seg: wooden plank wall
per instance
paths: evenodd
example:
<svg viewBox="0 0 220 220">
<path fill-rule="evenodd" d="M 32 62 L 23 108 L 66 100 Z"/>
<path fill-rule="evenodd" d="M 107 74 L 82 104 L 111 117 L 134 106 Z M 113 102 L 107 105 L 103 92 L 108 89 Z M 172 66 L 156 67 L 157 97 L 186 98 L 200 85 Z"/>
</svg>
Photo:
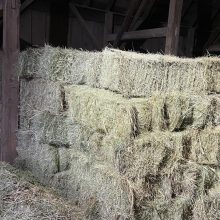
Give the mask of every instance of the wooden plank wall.
<svg viewBox="0 0 220 220">
<path fill-rule="evenodd" d="M 49 4 L 44 4 L 43 5 L 41 1 L 36 1 L 31 7 L 23 12 L 21 16 L 21 23 L 20 27 L 21 35 L 21 39 L 33 45 L 37 45 L 41 46 L 48 42 L 49 40 L 49 26 L 50 22 L 49 9 Z"/>
<path fill-rule="evenodd" d="M 88 36 L 84 28 L 81 26 L 76 18 L 70 17 L 69 26 L 68 42 L 68 46 L 71 47 L 79 49 L 80 48 L 89 50 L 93 50 L 97 49 L 91 41 L 91 40 Z M 86 21 L 90 30 L 93 35 L 97 37 L 97 40 L 99 48 L 102 48 L 103 41 L 104 25 L 103 23 L 97 23 L 93 21 Z"/>
<path fill-rule="evenodd" d="M 43 46 L 44 44 L 49 42 L 50 18 L 50 6 L 44 3 L 44 4 L 40 1 L 36 1 L 31 7 L 23 12 L 21 16 L 21 39 L 33 45 L 39 46 Z M 90 50 L 97 50 L 92 43 L 85 30 L 80 24 L 74 16 L 70 14 L 69 17 L 68 43 L 67 47 L 80 48 Z M 92 34 L 96 37 L 99 44 L 99 49 L 103 47 L 104 27 L 104 13 L 100 13 L 94 17 L 94 14 L 80 11 L 86 22 Z"/>
</svg>

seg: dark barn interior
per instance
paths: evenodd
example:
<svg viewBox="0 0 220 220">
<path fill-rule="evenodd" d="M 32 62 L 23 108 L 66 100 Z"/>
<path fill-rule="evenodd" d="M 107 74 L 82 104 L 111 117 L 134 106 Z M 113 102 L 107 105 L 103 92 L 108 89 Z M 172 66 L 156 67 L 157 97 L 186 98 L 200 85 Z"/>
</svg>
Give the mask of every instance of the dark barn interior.
<svg viewBox="0 0 220 220">
<path fill-rule="evenodd" d="M 137 0 L 133 1 L 129 0 L 61 0 L 21 0 L 21 17 L 20 28 L 21 50 L 31 46 L 36 47 L 44 45 L 46 43 L 56 46 L 61 46 L 91 50 L 100 50 L 107 45 L 122 48 L 120 49 L 133 50 L 143 52 L 157 52 L 164 53 L 166 41 L 167 33 L 167 28 L 172 28 L 172 22 L 178 24 L 178 17 L 174 16 L 175 9 L 170 6 L 171 14 L 176 18 L 172 21 L 172 16 L 169 25 L 168 21 L 169 7 L 170 0 Z M 220 0 L 214 0 L 208 1 L 204 0 L 183 0 L 183 4 L 181 8 L 181 1 L 177 1 L 179 5 L 175 6 L 177 15 L 181 13 L 181 19 L 179 40 L 178 47 L 178 55 L 187 57 L 194 56 L 200 56 L 208 52 L 218 54 L 220 41 L 219 29 L 220 15 Z"/>
</svg>

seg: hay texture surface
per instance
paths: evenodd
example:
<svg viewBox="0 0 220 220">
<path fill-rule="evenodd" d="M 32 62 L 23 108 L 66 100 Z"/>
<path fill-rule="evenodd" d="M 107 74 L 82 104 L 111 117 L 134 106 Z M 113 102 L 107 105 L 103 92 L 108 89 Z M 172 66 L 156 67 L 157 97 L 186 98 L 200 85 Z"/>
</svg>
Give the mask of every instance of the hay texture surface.
<svg viewBox="0 0 220 220">
<path fill-rule="evenodd" d="M 155 92 L 159 92 L 164 93 L 178 91 L 189 92 L 198 94 L 199 93 L 205 93 L 220 92 L 219 88 L 220 80 L 219 72 L 220 64 L 219 58 L 213 58 L 209 57 L 193 59 L 186 59 L 156 54 L 157 55 L 149 54 L 140 54 L 132 52 L 126 52 L 118 50 L 106 49 L 103 52 L 103 59 L 100 80 L 101 87 L 122 93 L 123 95 L 130 96 L 147 96 L 151 95 Z"/>
<path fill-rule="evenodd" d="M 40 78 L 48 80 L 57 81 L 61 83 L 76 84 L 87 84 L 92 86 L 96 86 L 98 78 L 100 72 L 101 60 L 101 53 L 95 52 L 90 52 L 70 49 L 58 48 L 54 48 L 47 45 L 45 47 L 37 49 L 29 49 L 21 53 L 18 66 L 18 73 L 20 77 L 27 78 Z"/>
<path fill-rule="evenodd" d="M 27 220 L 54 219 L 67 220 L 84 219 L 84 214 L 78 207 L 73 205 L 67 201 L 57 195 L 53 190 L 45 188 L 36 183 L 34 179 L 31 175 L 27 173 L 21 172 L 8 165 L 1 163 L 0 166 L 0 218 L 3 220 Z"/>
<path fill-rule="evenodd" d="M 183 59 L 169 56 L 146 54 L 140 54 L 109 49 L 99 52 L 89 52 L 45 46 L 39 49 L 31 49 L 21 54 L 20 60 L 19 73 L 21 77 L 20 105 L 20 126 L 18 134 L 18 154 L 17 163 L 31 170 L 36 177 L 43 183 L 54 187 L 62 192 L 62 194 L 85 207 L 89 205 L 90 209 L 86 215 L 87 219 L 116 220 L 195 220 L 199 219 L 210 220 L 219 219 L 219 200 L 220 178 L 219 171 L 220 157 L 219 153 L 220 133 L 220 74 L 220 62 L 218 57 L 209 57 L 193 59 Z"/>
</svg>

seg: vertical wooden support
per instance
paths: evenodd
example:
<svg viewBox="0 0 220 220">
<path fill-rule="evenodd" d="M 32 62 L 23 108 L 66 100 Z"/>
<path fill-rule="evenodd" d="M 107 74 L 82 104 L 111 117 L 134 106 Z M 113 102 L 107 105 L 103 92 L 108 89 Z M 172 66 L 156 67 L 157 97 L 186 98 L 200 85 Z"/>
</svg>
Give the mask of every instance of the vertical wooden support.
<svg viewBox="0 0 220 220">
<path fill-rule="evenodd" d="M 18 100 L 19 88 L 18 79 L 15 68 L 19 52 L 19 22 L 20 4 L 20 0 L 4 0 L 3 3 L 3 59 L 2 82 L 2 102 L 1 117 L 2 121 L 1 126 L 1 144 L 0 148 L 1 160 L 12 163 L 16 156 L 17 137 L 18 119 Z"/>
<path fill-rule="evenodd" d="M 104 35 L 104 47 L 108 45 L 108 41 L 107 38 L 108 34 L 112 34 L 113 30 L 113 13 L 109 11 L 107 13 L 106 11 L 105 18 Z"/>
<path fill-rule="evenodd" d="M 168 54 L 177 55 L 178 51 L 179 36 L 180 30 L 181 19 L 183 0 L 170 0 L 169 14 L 168 21 L 167 33 L 166 38 L 165 53 Z"/>
</svg>

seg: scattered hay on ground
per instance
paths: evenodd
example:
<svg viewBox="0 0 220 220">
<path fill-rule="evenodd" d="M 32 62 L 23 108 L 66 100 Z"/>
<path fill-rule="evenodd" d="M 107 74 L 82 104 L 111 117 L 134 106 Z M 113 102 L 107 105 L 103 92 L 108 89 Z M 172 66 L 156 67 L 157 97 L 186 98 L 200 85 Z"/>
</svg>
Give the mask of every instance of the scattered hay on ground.
<svg viewBox="0 0 220 220">
<path fill-rule="evenodd" d="M 84 219 L 84 212 L 77 207 L 60 197 L 51 189 L 44 188 L 35 182 L 34 178 L 30 174 L 19 171 L 8 165 L 1 163 L 0 166 L 0 218 L 3 220 L 27 220 L 54 219 L 67 220 Z"/>
</svg>

